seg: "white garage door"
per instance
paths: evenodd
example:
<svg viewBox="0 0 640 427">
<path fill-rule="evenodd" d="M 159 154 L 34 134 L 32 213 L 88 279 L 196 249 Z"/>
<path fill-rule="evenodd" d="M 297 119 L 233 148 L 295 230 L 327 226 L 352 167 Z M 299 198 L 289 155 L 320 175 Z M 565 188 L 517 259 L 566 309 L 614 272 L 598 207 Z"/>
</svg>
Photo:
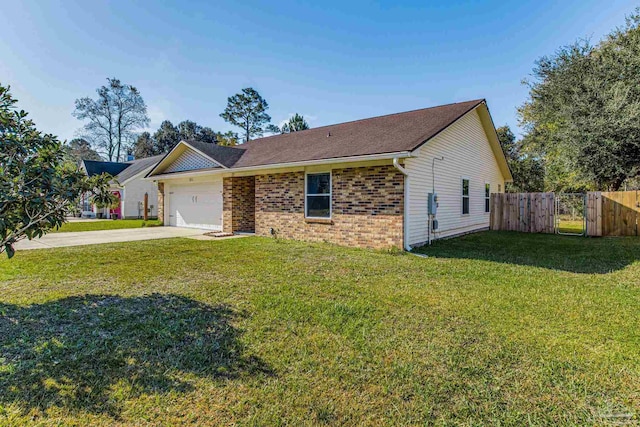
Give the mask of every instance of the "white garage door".
<svg viewBox="0 0 640 427">
<path fill-rule="evenodd" d="M 222 230 L 222 180 L 212 182 L 180 185 L 171 185 L 169 189 L 169 224 L 173 226 L 210 229 L 215 230 Z"/>
</svg>

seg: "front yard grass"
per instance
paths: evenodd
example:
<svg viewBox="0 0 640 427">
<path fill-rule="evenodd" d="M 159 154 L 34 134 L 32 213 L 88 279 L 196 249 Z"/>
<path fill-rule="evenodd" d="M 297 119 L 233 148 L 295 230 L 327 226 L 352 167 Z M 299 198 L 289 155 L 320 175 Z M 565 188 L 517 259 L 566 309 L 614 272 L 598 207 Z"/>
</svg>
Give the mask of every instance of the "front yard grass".
<svg viewBox="0 0 640 427">
<path fill-rule="evenodd" d="M 428 257 L 252 237 L 217 241 L 176 239 L 18 252 L 13 260 L 0 259 L 0 425 L 380 425 L 604 425 L 622 422 L 638 423 L 640 396 L 640 238 L 600 239 L 501 232 L 486 232 L 437 243 L 420 251 Z"/>
<path fill-rule="evenodd" d="M 159 226 L 160 222 L 157 220 L 149 220 L 145 221 L 141 219 L 120 219 L 118 220 L 108 220 L 86 221 L 73 221 L 65 223 L 58 229 L 51 230 L 52 233 L 61 232 L 95 231 L 100 230 L 129 229 L 130 228 L 139 228 L 147 226 Z"/>
</svg>

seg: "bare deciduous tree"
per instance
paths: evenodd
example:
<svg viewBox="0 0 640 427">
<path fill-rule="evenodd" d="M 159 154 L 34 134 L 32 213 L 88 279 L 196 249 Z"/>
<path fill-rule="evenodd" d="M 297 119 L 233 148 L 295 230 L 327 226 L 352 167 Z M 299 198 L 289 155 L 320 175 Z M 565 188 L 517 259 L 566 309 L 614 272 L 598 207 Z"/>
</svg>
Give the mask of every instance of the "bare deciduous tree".
<svg viewBox="0 0 640 427">
<path fill-rule="evenodd" d="M 136 137 L 136 131 L 148 125 L 150 121 L 147 114 L 147 107 L 142 97 L 137 89 L 130 85 L 122 84 L 118 78 L 108 78 L 108 84 L 97 89 L 98 99 L 92 99 L 88 97 L 77 99 L 75 103 L 75 110 L 73 115 L 80 120 L 88 120 L 83 129 L 83 136 L 97 148 L 102 149 L 109 161 L 120 160 L 120 156 L 126 147 L 133 143 Z"/>
</svg>

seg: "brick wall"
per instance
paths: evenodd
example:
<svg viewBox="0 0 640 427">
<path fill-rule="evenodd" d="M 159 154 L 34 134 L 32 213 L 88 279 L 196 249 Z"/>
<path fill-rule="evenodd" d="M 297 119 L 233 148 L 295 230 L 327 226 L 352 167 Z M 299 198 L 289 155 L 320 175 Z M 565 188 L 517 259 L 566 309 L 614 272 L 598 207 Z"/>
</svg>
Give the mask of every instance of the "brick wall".
<svg viewBox="0 0 640 427">
<path fill-rule="evenodd" d="M 325 241 L 344 245 L 377 248 L 403 247 L 403 218 L 404 176 L 392 166 L 382 166 L 339 169 L 332 170 L 332 217 L 330 221 L 307 220 L 304 216 L 304 172 L 297 172 L 255 176 L 255 230 L 257 235 L 270 236 L 272 228 L 276 230 L 278 237 L 309 241 Z"/>
<path fill-rule="evenodd" d="M 255 176 L 247 176 L 245 177 L 231 177 L 223 179 L 223 231 L 231 233 L 239 231 L 252 232 L 255 230 Z"/>
</svg>

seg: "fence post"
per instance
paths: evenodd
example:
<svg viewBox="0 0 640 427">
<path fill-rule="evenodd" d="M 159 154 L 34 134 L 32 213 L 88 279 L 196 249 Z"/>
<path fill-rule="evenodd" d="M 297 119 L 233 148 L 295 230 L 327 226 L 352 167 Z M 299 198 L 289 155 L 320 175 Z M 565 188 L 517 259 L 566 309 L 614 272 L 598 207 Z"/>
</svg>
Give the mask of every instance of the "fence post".
<svg viewBox="0 0 640 427">
<path fill-rule="evenodd" d="M 148 219 L 148 193 L 145 193 L 144 197 L 144 201 L 143 206 L 144 204 L 144 211 L 143 215 L 144 221 L 147 221 Z"/>
<path fill-rule="evenodd" d="M 550 213 L 549 226 L 551 231 L 550 232 L 555 234 L 558 230 L 556 230 L 556 220 L 555 222 L 558 206 L 557 201 L 555 195 L 556 194 L 552 192 L 548 194 L 550 194 L 551 202 Z"/>
<path fill-rule="evenodd" d="M 587 192 L 585 198 L 586 196 L 585 205 L 585 235 L 590 236 L 592 232 L 592 221 L 593 215 L 592 210 L 592 196 L 591 192 Z"/>
</svg>

